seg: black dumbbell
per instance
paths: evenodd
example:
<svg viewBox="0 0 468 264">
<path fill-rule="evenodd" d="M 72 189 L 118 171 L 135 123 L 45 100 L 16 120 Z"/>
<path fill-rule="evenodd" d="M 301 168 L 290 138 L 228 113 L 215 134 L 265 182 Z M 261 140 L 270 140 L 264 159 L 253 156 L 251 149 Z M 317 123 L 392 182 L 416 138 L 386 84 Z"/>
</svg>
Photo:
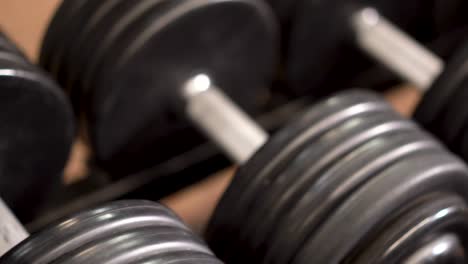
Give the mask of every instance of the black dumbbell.
<svg viewBox="0 0 468 264">
<path fill-rule="evenodd" d="M 385 263 L 393 259 L 395 263 L 400 263 L 412 253 L 417 251 L 421 241 L 429 239 L 439 231 L 453 229 L 461 238 L 465 235 L 467 221 L 461 217 L 453 227 L 451 221 L 463 212 L 466 202 L 464 191 L 467 171 L 464 164 L 452 156 L 410 122 L 400 118 L 389 110 L 390 106 L 370 95 L 344 93 L 318 104 L 302 117 L 278 132 L 249 162 L 241 167 L 218 205 L 207 232 L 207 240 L 219 257 L 229 263 L 237 263 L 243 260 L 264 263 L 307 263 L 312 260 L 318 263 L 337 263 L 350 262 L 354 254 L 363 255 L 362 259 L 379 258 L 384 261 L 364 261 L 355 263 Z M 452 193 L 448 196 L 432 195 L 438 187 Z M 460 181 L 457 189 L 452 181 Z M 464 198 L 452 200 L 452 195 Z M 392 255 L 386 255 L 391 250 Z"/>
<path fill-rule="evenodd" d="M 113 1 L 89 2 L 84 4 L 72 14 L 60 12 L 68 8 L 60 8 L 53 21 L 63 19 L 62 23 L 51 24 L 50 35 L 60 30 L 64 42 L 54 44 L 44 43 L 42 57 L 43 65 L 55 74 L 62 85 L 69 89 L 76 107 L 79 100 L 86 103 L 78 104 L 85 113 L 90 138 L 99 164 L 116 175 L 124 175 L 186 151 L 199 143 L 201 139 L 194 130 L 187 130 L 186 118 L 179 112 L 186 112 L 186 107 L 193 108 L 192 99 L 183 98 L 184 90 L 193 87 L 188 85 L 190 79 L 205 82 L 212 78 L 213 85 L 222 87 L 224 92 L 242 105 L 250 113 L 258 112 L 259 108 L 268 96 L 267 87 L 275 71 L 277 34 L 276 23 L 270 11 L 262 2 L 250 1 L 221 1 L 213 2 L 196 0 L 192 1 L 152 1 L 144 2 Z M 151 58 L 152 67 L 141 67 Z M 68 1 L 62 5 L 77 5 L 76 1 Z M 167 87 L 154 94 L 154 87 Z M 200 97 L 212 96 L 215 92 L 204 93 Z M 208 29 L 204 25 L 220 20 Z M 52 60 L 61 67 L 51 66 Z M 111 89 L 102 89 L 104 83 Z M 158 48 L 149 47 L 157 43 Z M 127 90 L 133 86 L 137 90 Z M 135 108 L 135 101 L 140 106 Z M 239 130 L 237 125 L 231 127 Z"/>
<path fill-rule="evenodd" d="M 301 226 L 300 220 L 313 218 L 320 223 L 330 222 L 322 232 L 328 232 L 331 225 L 342 229 L 336 218 L 346 213 L 347 205 L 354 209 L 356 199 L 367 198 L 368 217 L 362 222 L 359 214 L 347 217 L 347 224 L 357 225 L 355 239 L 373 239 L 387 229 L 380 223 L 386 219 L 393 220 L 401 216 L 396 208 L 421 210 L 422 220 L 455 203 L 444 196 L 429 197 L 438 206 L 427 209 L 427 204 L 418 204 L 437 187 L 465 202 L 464 191 L 468 188 L 466 167 L 410 122 L 401 118 L 386 104 L 376 96 L 361 92 L 338 95 L 315 106 L 297 121 L 287 126 L 267 141 L 267 134 L 234 105 L 215 85 L 225 86 L 225 75 L 219 73 L 229 62 L 240 67 L 231 67 L 230 74 L 244 78 L 253 72 L 245 73 L 241 63 L 252 60 L 252 64 L 259 63 L 268 68 L 257 68 L 255 72 L 271 72 L 274 65 L 263 62 L 273 61 L 274 48 L 264 40 L 273 40 L 270 16 L 264 16 L 269 10 L 259 1 L 160 1 L 161 6 L 152 6 L 131 20 L 127 12 L 135 9 L 111 9 L 101 20 L 101 26 L 83 36 L 83 47 L 92 47 L 103 54 L 90 53 L 92 60 L 99 57 L 93 78 L 76 78 L 86 81 L 71 88 L 88 94 L 83 103 L 102 107 L 108 111 L 95 121 L 94 127 L 121 120 L 121 125 L 110 126 L 114 130 L 127 125 L 123 120 L 139 119 L 142 128 L 159 125 L 156 118 L 145 119 L 142 111 L 159 115 L 161 111 L 186 112 L 189 118 L 224 149 L 232 159 L 243 165 L 219 205 L 208 231 L 210 242 L 224 259 L 253 262 L 268 258 L 286 260 L 293 256 L 300 258 L 316 249 L 315 231 L 321 230 L 315 226 L 309 226 L 295 238 L 298 229 L 282 229 L 277 226 Z M 219 47 L 238 47 L 237 57 L 229 58 L 215 47 L 208 49 L 198 43 L 206 31 L 210 37 L 205 37 L 213 41 L 218 29 L 233 38 L 215 40 Z M 336 199 L 331 199 L 320 215 L 308 216 L 309 208 L 316 205 L 316 197 L 328 197 L 330 190 L 344 190 Z M 221 69 L 201 66 L 211 52 L 223 54 Z M 350 249 L 358 249 L 356 240 L 349 240 L 345 246 L 338 239 L 331 241 L 342 251 L 338 258 L 348 257 Z M 104 32 L 112 32 L 113 38 L 105 49 L 97 42 L 84 43 L 86 39 L 102 38 Z M 314 192 L 315 181 L 321 174 L 332 181 L 324 186 L 324 192 Z M 433 234 L 432 225 L 423 225 L 427 229 L 421 237 L 407 236 L 418 241 L 428 239 Z M 446 215 L 433 223 L 452 227 L 452 215 Z M 180 103 L 155 105 L 153 94 L 166 95 L 157 102 Z M 132 149 L 125 152 L 138 156 L 144 155 L 145 149 Z M 258 42 L 250 30 L 257 28 L 251 25 L 261 25 L 262 33 L 257 32 Z M 188 48 L 182 50 L 180 40 L 194 40 Z M 113 28 L 117 21 L 132 21 L 121 28 Z M 421 230 L 415 221 L 403 227 Z M 279 239 L 281 232 L 293 232 L 283 241 Z M 166 126 L 159 126 L 160 133 L 170 133 Z M 327 247 L 319 263 L 328 263 L 322 259 L 330 253 Z M 76 32 L 73 27 L 68 29 L 63 22 L 64 32 Z M 141 92 L 146 95 L 139 100 L 131 100 Z M 230 22 L 246 26 L 249 30 L 230 25 Z M 282 242 L 292 244 L 273 251 Z M 361 165 L 370 163 L 368 170 L 360 171 Z M 407 251 L 416 251 L 419 245 L 412 245 Z M 116 99 L 120 108 L 109 107 Z M 383 211 L 372 203 L 385 204 Z M 266 239 L 269 232 L 279 232 L 270 238 Z M 170 144 L 184 144 L 182 138 Z M 68 55 L 61 60 L 73 62 Z M 452 228 L 456 234 L 460 233 L 458 228 Z M 69 20 L 68 26 L 78 23 Z M 270 75 L 260 74 L 264 80 Z M 456 225 L 465 223 L 456 219 Z M 78 15 L 75 19 L 87 20 Z M 256 49 L 258 43 L 265 47 Z M 353 178 L 346 177 L 354 171 Z M 106 140 L 110 147 L 114 142 Z M 94 144 L 100 144 L 97 137 Z M 302 216 L 292 218 L 296 213 Z M 332 168 L 341 172 L 333 173 Z M 440 183 L 442 177 L 447 181 Z M 239 84 L 232 78 L 233 84 Z"/>
<path fill-rule="evenodd" d="M 468 140 L 465 136 L 465 131 L 468 127 L 468 109 L 464 108 L 466 70 L 464 65 L 468 57 L 468 49 L 463 45 L 445 65 L 441 59 L 414 40 L 382 16 L 372 3 L 358 0 L 348 1 L 301 1 L 298 10 L 291 34 L 288 65 L 289 77 L 295 88 L 302 89 L 309 89 L 313 92 L 325 93 L 327 86 L 318 87 L 314 78 L 328 78 L 324 72 L 320 75 L 321 70 L 330 70 L 327 65 L 338 63 L 347 56 L 337 57 L 339 54 L 352 52 L 348 47 L 353 45 L 363 51 L 394 72 L 426 93 L 413 118 L 426 128 L 435 134 L 454 151 L 464 156 L 468 155 Z M 334 27 L 330 29 L 322 23 L 330 24 Z M 317 34 L 327 28 L 327 34 Z M 389 6 L 396 5 L 402 3 L 395 2 Z"/>
<path fill-rule="evenodd" d="M 60 88 L 43 72 L 37 67 L 30 63 L 13 43 L 7 39 L 4 34 L 0 34 L 0 194 L 2 198 L 22 221 L 30 221 L 40 211 L 51 191 L 62 183 L 62 173 L 66 163 L 73 140 L 74 132 L 74 120 L 70 104 L 67 98 Z"/>
<path fill-rule="evenodd" d="M 0 258 L 0 263 L 10 264 L 15 263 L 87 263 L 91 264 L 110 263 L 123 263 L 127 264 L 136 263 L 208 263 L 213 264 L 221 262 L 215 258 L 203 241 L 197 237 L 181 222 L 177 216 L 168 209 L 150 201 L 134 201 L 120 201 L 101 206 L 75 215 L 43 230 L 27 238 Z"/>
<path fill-rule="evenodd" d="M 350 22 L 348 16 L 359 4 L 367 4 L 373 6 L 407 32 L 409 32 L 419 40 L 425 43 L 435 38 L 431 24 L 433 19 L 431 15 L 432 9 L 431 2 L 418 0 L 410 1 L 389 1 L 385 0 L 377 1 L 363 1 L 340 0 L 336 1 L 268 0 L 278 16 L 285 16 L 279 8 L 287 2 L 289 6 L 293 6 L 294 10 L 287 13 L 292 16 L 282 19 L 287 21 L 283 32 L 284 46 L 286 57 L 285 65 L 287 78 L 295 94 L 301 95 L 310 94 L 310 86 L 316 96 L 326 96 L 332 91 L 340 90 L 346 87 L 367 87 L 371 84 L 384 88 L 387 83 L 393 83 L 394 77 L 388 72 L 379 68 L 352 43 L 353 36 L 349 26 Z M 310 8 L 314 6 L 312 11 L 304 18 L 305 8 Z M 292 37 L 303 39 L 292 42 Z M 301 48 L 302 56 L 298 52 L 296 48 Z M 309 74 L 311 70 L 317 74 Z M 304 34 L 298 35 L 299 30 Z M 301 46 L 299 41 L 303 41 Z"/>
</svg>

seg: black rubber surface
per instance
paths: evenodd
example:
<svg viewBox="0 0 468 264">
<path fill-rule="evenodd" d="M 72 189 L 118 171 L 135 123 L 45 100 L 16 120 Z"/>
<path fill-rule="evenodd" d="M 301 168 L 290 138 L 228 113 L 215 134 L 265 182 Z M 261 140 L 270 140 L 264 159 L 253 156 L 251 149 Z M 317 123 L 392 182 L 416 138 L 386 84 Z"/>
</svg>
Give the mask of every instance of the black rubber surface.
<svg viewBox="0 0 468 264">
<path fill-rule="evenodd" d="M 421 155 L 415 155 L 395 164 L 379 174 L 357 191 L 354 195 L 341 205 L 314 236 L 310 237 L 293 263 L 308 263 L 312 258 L 320 263 L 341 263 L 346 260 L 361 247 L 366 240 L 382 231 L 384 221 L 393 219 L 398 208 L 419 197 L 436 192 L 448 192 L 467 201 L 468 173 L 465 165 L 445 151 L 428 151 Z M 335 234 L 340 234 L 340 239 L 333 239 Z"/>
<path fill-rule="evenodd" d="M 26 221 L 30 220 L 40 208 L 41 203 L 53 188 L 57 188 L 61 182 L 63 169 L 67 160 L 74 136 L 74 122 L 70 106 L 65 96 L 58 87 L 39 72 L 35 72 L 29 67 L 22 68 L 0 65 L 0 169 L 0 192 L 2 197 L 21 220 Z"/>
</svg>

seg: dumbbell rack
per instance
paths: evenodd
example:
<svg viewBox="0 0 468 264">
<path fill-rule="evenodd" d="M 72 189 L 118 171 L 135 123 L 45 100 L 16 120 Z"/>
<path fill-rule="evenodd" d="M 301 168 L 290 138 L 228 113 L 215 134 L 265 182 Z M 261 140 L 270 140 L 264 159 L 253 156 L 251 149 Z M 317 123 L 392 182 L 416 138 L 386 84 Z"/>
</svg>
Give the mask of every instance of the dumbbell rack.
<svg viewBox="0 0 468 264">
<path fill-rule="evenodd" d="M 32 222 L 26 224 L 28 230 L 33 232 L 42 228 L 48 224 L 73 213 L 110 201 L 124 199 L 147 199 L 156 201 L 203 179 L 227 167 L 230 163 L 226 157 L 220 153 L 219 148 L 212 143 L 207 142 L 194 149 L 179 155 L 167 161 L 157 164 L 153 167 L 135 174 L 129 175 L 116 181 L 111 181 L 109 176 L 91 164 L 90 182 L 84 181 L 66 187 L 53 196 L 53 206 Z M 302 111 L 313 98 L 303 98 L 290 101 L 281 99 L 289 95 L 275 94 L 267 110 L 257 118 L 260 124 L 269 131 L 274 131 L 293 116 Z M 87 188 L 89 183 L 93 188 Z M 56 201 L 62 201 L 59 205 Z"/>
</svg>

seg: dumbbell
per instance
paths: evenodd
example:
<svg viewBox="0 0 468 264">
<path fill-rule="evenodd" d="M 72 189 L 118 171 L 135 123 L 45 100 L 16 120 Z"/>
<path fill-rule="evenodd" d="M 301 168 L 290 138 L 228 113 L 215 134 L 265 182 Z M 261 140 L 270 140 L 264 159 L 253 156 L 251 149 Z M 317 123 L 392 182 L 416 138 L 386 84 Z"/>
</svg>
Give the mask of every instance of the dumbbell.
<svg viewBox="0 0 468 264">
<path fill-rule="evenodd" d="M 349 28 L 350 23 L 347 19 L 347 14 L 352 11 L 354 7 L 361 3 L 373 6 L 404 30 L 412 35 L 419 41 L 425 43 L 433 41 L 437 36 L 431 26 L 433 21 L 431 2 L 418 0 L 410 1 L 365 1 L 359 2 L 347 1 L 314 1 L 310 3 L 300 0 L 266 0 L 273 8 L 277 16 L 287 21 L 283 33 L 285 59 L 284 63 L 285 69 L 285 77 L 293 93 L 297 95 L 310 95 L 312 90 L 315 96 L 326 96 L 345 87 L 359 87 L 386 88 L 397 81 L 391 73 L 378 65 L 355 46 L 352 40 L 354 36 Z M 303 8 L 314 5 L 319 7 L 311 11 L 309 17 L 305 17 Z M 281 9 L 282 5 L 292 6 L 293 10 L 285 14 Z M 314 28 L 300 29 L 303 34 L 299 36 L 297 27 L 304 27 L 314 24 Z M 303 46 L 299 46 L 299 40 L 291 41 L 291 38 L 298 38 L 303 37 Z M 298 47 L 305 53 L 300 58 Z M 287 14 L 291 17 L 284 18 Z M 313 71 L 317 74 L 309 74 Z"/>
<path fill-rule="evenodd" d="M 202 104 L 212 104 L 218 106 L 228 100 L 213 86 L 221 86 L 224 92 L 237 102 L 249 113 L 259 112 L 263 103 L 268 96 L 268 85 L 275 71 L 277 35 L 276 22 L 264 3 L 253 1 L 152 1 L 144 2 L 112 1 L 89 2 L 81 4 L 76 1 L 65 1 L 52 21 L 62 21 L 51 25 L 47 34 L 65 40 L 50 44 L 45 37 L 41 57 L 42 65 L 56 76 L 59 81 L 70 93 L 75 106 L 83 111 L 97 163 L 113 175 L 126 175 L 191 149 L 202 141 L 196 130 L 189 130 L 184 111 L 188 111 L 197 122 L 206 123 L 227 115 L 238 122 L 227 127 L 217 124 L 209 129 L 231 131 L 223 137 L 239 137 L 242 133 L 234 132 L 246 129 L 257 135 L 253 143 L 245 142 L 245 146 L 236 143 L 232 155 L 235 160 L 243 160 L 252 150 L 251 144 L 264 141 L 265 135 L 254 125 L 244 122 L 238 116 L 243 114 L 226 106 L 207 120 L 201 112 Z M 205 26 L 211 19 L 220 20 L 211 27 Z M 225 138 L 217 138 L 220 145 L 227 144 Z M 140 67 L 146 61 L 151 61 L 151 67 Z M 194 90 L 211 88 L 205 94 Z M 230 142 L 243 142 L 246 140 L 231 138 Z M 158 49 L 148 47 L 157 43 Z M 167 89 L 153 89 L 156 87 L 167 87 Z M 184 40 L 190 38 L 190 46 Z M 128 87 L 136 87 L 130 91 Z"/>
<path fill-rule="evenodd" d="M 407 247 L 396 247 L 396 253 L 406 250 L 400 260 L 407 257 L 420 246 L 417 242 L 427 242 L 436 232 L 444 234 L 451 229 L 457 236 L 462 233 L 465 221 L 453 216 L 464 210 L 467 168 L 430 137 L 421 131 L 412 123 L 399 117 L 389 106 L 376 96 L 362 92 L 351 92 L 333 97 L 317 105 L 269 139 L 263 131 L 214 86 L 218 83 L 217 71 L 208 67 L 196 67 L 197 62 L 188 51 L 202 54 L 207 49 L 193 50 L 197 43 L 191 43 L 190 50 L 183 52 L 187 59 L 185 63 L 176 64 L 179 59 L 176 39 L 197 35 L 201 29 L 213 32 L 209 26 L 226 27 L 230 24 L 221 19 L 228 17 L 233 21 L 242 21 L 251 28 L 248 17 L 236 18 L 239 10 L 258 10 L 249 14 L 261 21 L 264 5 L 258 1 L 179 1 L 160 1 L 168 6 L 148 10 L 126 26 L 110 43 L 121 43 L 122 47 L 111 45 L 105 49 L 95 42 L 83 44 L 96 50 L 113 51 L 109 55 L 101 54 L 100 70 L 88 88 L 77 86 L 72 88 L 97 92 L 105 87 L 112 100 L 123 96 L 122 103 L 139 88 L 147 95 L 161 87 L 170 87 L 179 94 L 174 101 L 186 107 L 173 112 L 187 112 L 189 118 L 225 150 L 232 159 L 242 165 L 233 182 L 219 204 L 207 233 L 210 243 L 223 258 L 230 261 L 242 257 L 243 263 L 267 260 L 285 263 L 293 256 L 301 259 L 317 247 L 311 225 L 307 230 L 286 229 L 289 223 L 294 227 L 301 226 L 300 220 L 313 218 L 320 223 L 329 223 L 317 237 L 339 237 L 340 232 L 326 234 L 333 229 L 341 230 L 345 227 L 337 219 L 348 219 L 347 224 L 358 226 L 350 231 L 357 231 L 347 245 L 339 244 L 341 240 L 325 241 L 341 249 L 339 259 L 357 247 L 356 239 L 378 239 L 381 233 L 387 232 L 392 240 L 382 242 L 387 244 L 404 235 Z M 318 215 L 306 216 L 318 197 L 328 197 L 330 190 L 342 190 L 335 200 L 331 199 Z M 123 9 L 116 9 L 101 17 L 102 25 L 115 25 L 115 21 L 129 21 Z M 172 69 L 165 74 L 174 77 L 186 72 L 194 74 L 168 86 L 158 79 L 150 79 L 167 68 Z M 364 199 L 367 213 L 363 223 L 358 213 L 353 217 L 341 218 L 348 208 L 356 207 L 356 200 Z M 128 108 L 119 110 L 135 118 L 139 116 L 139 107 L 145 108 L 145 100 L 127 100 Z M 307 189 L 314 189 L 314 179 L 323 173 L 332 182 L 324 185 L 323 191 L 304 196 Z M 273 56 L 269 45 L 251 54 L 251 46 L 244 44 L 250 52 L 238 54 L 238 60 L 255 59 L 258 53 L 268 51 L 264 56 Z M 447 208 L 454 208 L 454 214 L 441 214 L 432 222 L 423 222 Z M 333 246 L 325 249 L 318 263 L 334 263 L 326 261 Z M 401 217 L 407 222 L 392 229 L 392 223 Z M 74 27 L 64 27 L 64 32 L 76 32 Z M 109 101 L 103 97 L 94 96 L 89 98 L 100 98 L 102 104 Z M 132 85 L 129 80 L 140 80 L 139 86 Z M 239 36 L 233 28 L 227 35 Z M 274 207 L 272 215 L 261 215 Z M 265 234 L 278 231 L 267 240 Z M 78 21 L 89 21 L 77 14 Z M 281 237 L 283 231 L 294 235 Z M 440 189 L 444 194 L 431 196 Z M 103 26 L 95 32 L 107 32 Z M 118 31 L 108 26 L 108 33 Z M 288 249 L 280 243 L 293 244 Z M 172 97 L 166 97 L 165 101 L 173 101 Z M 278 203 L 283 194 L 288 196 Z M 454 243 L 449 249 L 456 248 L 458 244 Z M 219 46 L 231 43 L 217 42 Z M 126 12 L 134 10 L 128 5 Z M 128 58 L 115 58 L 120 54 Z M 269 21 L 257 24 L 270 25 Z M 205 72 L 200 72 L 197 68 L 204 68 Z M 357 212 L 363 212 L 362 208 L 356 208 Z M 93 36 L 90 30 L 86 37 Z M 242 45 L 235 40 L 233 45 Z M 62 60 L 71 60 L 67 55 Z M 110 69 L 115 64 L 118 70 Z M 238 75 L 233 69 L 230 74 Z M 208 18 L 215 18 L 210 24 Z M 77 23 L 69 21 L 69 26 Z M 191 26 L 183 27 L 183 22 Z M 55 17 L 68 17 L 62 14 Z M 226 58 L 225 63 L 233 61 Z M 435 245 L 442 243 L 434 240 Z M 140 34 L 145 36 L 142 42 Z M 163 50 L 154 47 L 167 48 Z"/>
<path fill-rule="evenodd" d="M 74 132 L 74 120 L 70 103 L 61 89 L 40 69 L 28 61 L 20 50 L 4 34 L 0 32 L 0 196 L 5 202 L 21 220 L 26 222 L 32 220 L 38 212 L 42 210 L 51 192 L 58 188 L 62 182 L 62 172 L 68 157 L 73 140 Z M 0 214 L 0 223 L 3 218 Z"/>
<path fill-rule="evenodd" d="M 82 212 L 51 226 L 27 238 L 0 258 L 0 263 L 44 263 L 87 263 L 91 264 L 110 263 L 210 263 L 222 263 L 215 258 L 204 242 L 192 233 L 173 212 L 163 206 L 149 201 L 130 200 L 128 201 L 117 201 Z"/>
<path fill-rule="evenodd" d="M 421 45 L 390 22 L 386 20 L 372 4 L 364 1 L 300 1 L 290 40 L 288 65 L 289 77 L 294 87 L 301 89 L 309 89 L 313 92 L 324 93 L 326 86 L 322 87 L 317 86 L 317 78 L 328 78 L 324 71 L 330 70 L 329 65 L 340 62 L 339 54 L 343 54 L 344 59 L 351 50 L 349 47 L 353 45 L 372 57 L 407 81 L 419 88 L 425 95 L 415 113 L 414 118 L 426 128 L 435 134 L 454 151 L 465 157 L 468 153 L 468 139 L 464 135 L 467 124 L 468 109 L 464 108 L 466 70 L 464 65 L 468 57 L 468 49 L 463 45 L 444 66 L 443 60 Z M 387 9 L 394 9 L 402 3 L 387 1 Z M 328 34 L 320 34 L 325 27 Z"/>
<path fill-rule="evenodd" d="M 453 232 L 461 238 L 465 236 L 467 218 L 455 216 L 463 213 L 466 202 L 464 191 L 467 172 L 464 164 L 449 153 L 428 135 L 418 129 L 416 125 L 392 112 L 389 106 L 376 96 L 364 93 L 344 92 L 315 105 L 304 115 L 281 130 L 244 165 L 239 170 L 219 203 L 207 231 L 207 240 L 219 257 L 228 263 L 238 263 L 242 260 L 253 263 L 362 263 L 401 263 L 429 239 L 441 247 L 435 238 L 438 232 Z M 459 198 L 439 196 L 437 190 L 445 190 Z M 355 254 L 359 256 L 359 261 L 353 262 Z M 453 218 L 458 223 L 451 227 Z M 460 182 L 454 185 L 453 179 Z M 455 191 L 455 185 L 461 188 Z"/>
</svg>

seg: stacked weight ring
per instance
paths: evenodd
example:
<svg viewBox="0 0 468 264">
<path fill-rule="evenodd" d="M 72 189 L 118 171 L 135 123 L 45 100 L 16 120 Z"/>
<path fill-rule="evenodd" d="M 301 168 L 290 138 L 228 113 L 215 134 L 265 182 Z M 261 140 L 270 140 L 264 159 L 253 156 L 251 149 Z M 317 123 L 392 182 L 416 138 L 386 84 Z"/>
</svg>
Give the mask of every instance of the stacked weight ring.
<svg viewBox="0 0 468 264">
<path fill-rule="evenodd" d="M 374 95 L 359 92 L 337 94 L 314 106 L 300 118 L 272 137 L 268 144 L 259 150 L 251 161 L 241 168 L 219 204 L 207 233 L 209 243 L 220 257 L 228 263 L 250 260 L 254 263 L 307 263 L 311 261 L 319 263 L 399 263 L 408 258 L 424 244 L 442 234 L 456 234 L 464 251 L 467 245 L 465 239 L 468 225 L 467 204 L 468 172 L 465 165 L 414 124 L 392 112 L 387 104 Z M 369 261 L 377 259 L 383 262 Z"/>
<path fill-rule="evenodd" d="M 30 237 L 11 250 L 7 254 L 0 258 L 0 263 L 97 263 L 174 263 L 222 263 L 215 258 L 207 247 L 168 209 L 152 202 L 142 201 L 118 201 L 78 214 L 59 223 L 51 226 Z"/>
</svg>

